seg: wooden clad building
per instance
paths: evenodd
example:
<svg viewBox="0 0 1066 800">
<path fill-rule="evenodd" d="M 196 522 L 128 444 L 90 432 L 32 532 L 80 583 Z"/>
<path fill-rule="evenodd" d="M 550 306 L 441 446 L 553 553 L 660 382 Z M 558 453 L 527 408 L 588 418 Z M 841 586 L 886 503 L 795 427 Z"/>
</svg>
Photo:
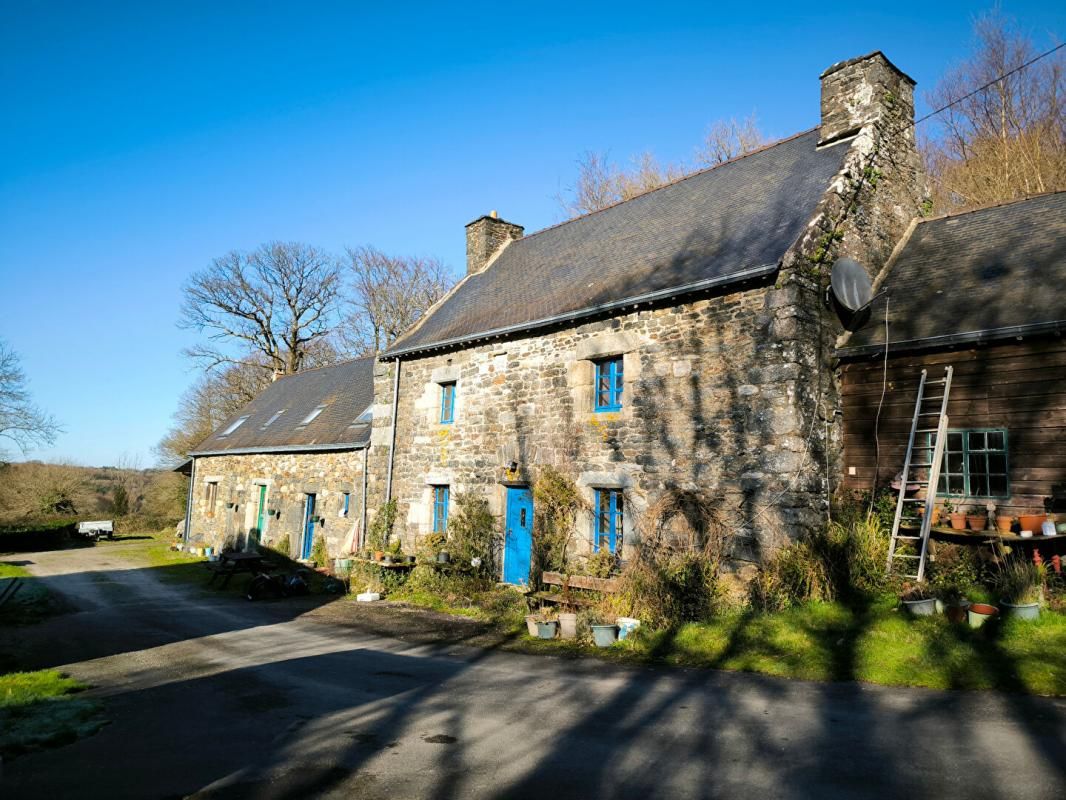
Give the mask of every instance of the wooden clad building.
<svg viewBox="0 0 1066 800">
<path fill-rule="evenodd" d="M 886 292 L 873 309 L 870 321 L 839 348 L 843 427 L 843 487 L 858 491 L 887 485 L 902 468 L 921 371 L 927 370 L 930 379 L 940 378 L 949 364 L 954 372 L 948 408 L 949 433 L 939 495 L 951 495 L 972 506 L 994 501 L 1000 514 L 1016 515 L 1051 509 L 1052 497 L 1066 485 L 1066 234 L 1066 193 L 1054 193 L 1008 204 L 916 223 L 885 269 L 877 288 Z"/>
</svg>

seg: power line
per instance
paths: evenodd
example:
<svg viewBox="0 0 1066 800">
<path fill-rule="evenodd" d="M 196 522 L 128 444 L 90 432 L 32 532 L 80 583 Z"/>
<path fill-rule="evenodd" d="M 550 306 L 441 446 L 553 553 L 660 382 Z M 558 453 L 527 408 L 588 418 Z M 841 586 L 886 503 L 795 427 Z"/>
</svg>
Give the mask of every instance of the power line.
<svg viewBox="0 0 1066 800">
<path fill-rule="evenodd" d="M 1066 46 L 1065 41 L 1026 62 L 981 86 L 941 107 L 927 114 L 914 122 L 915 126 L 959 103 L 971 97 L 1018 72 L 1030 66 L 1040 60 L 1056 52 Z"/>
</svg>

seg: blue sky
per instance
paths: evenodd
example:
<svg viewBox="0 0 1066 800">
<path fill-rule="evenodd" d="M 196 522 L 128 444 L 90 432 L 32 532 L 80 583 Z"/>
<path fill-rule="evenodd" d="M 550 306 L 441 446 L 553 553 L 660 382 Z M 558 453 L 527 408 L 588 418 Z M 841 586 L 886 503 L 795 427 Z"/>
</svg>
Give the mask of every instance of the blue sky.
<svg viewBox="0 0 1066 800">
<path fill-rule="evenodd" d="M 765 132 L 781 137 L 818 124 L 818 73 L 835 61 L 880 48 L 925 89 L 968 50 L 971 19 L 983 4 L 901 2 L 866 11 L 859 3 L 817 3 L 808 14 L 795 3 L 719 4 L 708 3 L 456 4 L 259 3 L 7 2 L 0 11 L 0 93 L 4 107 L 0 136 L 0 335 L 21 354 L 35 400 L 58 417 L 67 429 L 54 446 L 29 457 L 112 465 L 125 454 L 151 464 L 150 449 L 166 430 L 179 396 L 197 374 L 180 352 L 195 336 L 176 327 L 181 285 L 188 275 L 230 249 L 248 249 L 270 239 L 306 241 L 329 249 L 369 243 L 388 251 L 439 256 L 462 271 L 465 223 L 492 208 L 531 231 L 560 220 L 555 195 L 572 180 L 575 158 L 586 149 L 605 150 L 618 160 L 649 148 L 663 159 L 688 159 L 710 121 L 756 112 Z M 1042 46 L 1066 28 L 1059 3 L 1002 3 Z"/>
</svg>

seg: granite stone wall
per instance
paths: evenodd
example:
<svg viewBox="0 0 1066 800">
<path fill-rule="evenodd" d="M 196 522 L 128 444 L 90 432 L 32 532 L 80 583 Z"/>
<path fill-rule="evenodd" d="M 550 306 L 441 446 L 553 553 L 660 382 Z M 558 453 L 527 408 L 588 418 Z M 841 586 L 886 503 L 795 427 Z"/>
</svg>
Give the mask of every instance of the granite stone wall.
<svg viewBox="0 0 1066 800">
<path fill-rule="evenodd" d="M 361 532 L 364 453 L 360 450 L 326 452 L 209 456 L 197 458 L 190 522 L 190 541 L 218 547 L 230 546 L 242 549 L 256 538 L 268 545 L 274 545 L 284 537 L 288 537 L 292 556 L 298 557 L 302 551 L 307 494 L 315 494 L 315 514 L 322 518 L 314 527 L 314 537 L 324 537 L 330 554 L 336 556 L 350 551 Z M 266 496 L 262 530 L 258 530 L 260 486 L 266 485 Z M 213 505 L 209 505 L 208 483 L 216 483 Z M 343 516 L 344 493 L 349 493 L 348 514 Z"/>
</svg>

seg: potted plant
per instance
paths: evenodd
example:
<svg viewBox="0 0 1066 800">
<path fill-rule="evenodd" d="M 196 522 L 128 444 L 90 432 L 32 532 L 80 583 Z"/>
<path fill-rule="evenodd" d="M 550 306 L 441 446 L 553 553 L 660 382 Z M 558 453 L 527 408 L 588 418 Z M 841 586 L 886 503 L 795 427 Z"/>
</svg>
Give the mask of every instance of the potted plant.
<svg viewBox="0 0 1066 800">
<path fill-rule="evenodd" d="M 547 617 L 543 617 L 537 621 L 537 636 L 541 639 L 555 639 L 558 629 L 558 621 Z"/>
<path fill-rule="evenodd" d="M 971 628 L 980 628 L 990 619 L 998 613 L 998 609 L 994 606 L 982 603 L 973 603 L 967 610 L 968 623 Z"/>
<path fill-rule="evenodd" d="M 984 531 L 988 522 L 988 513 L 982 506 L 973 506 L 966 515 L 966 520 L 971 530 L 976 531 Z"/>
<path fill-rule="evenodd" d="M 944 614 L 951 623 L 961 623 L 965 621 L 967 611 L 971 604 L 969 600 L 965 597 L 960 589 L 954 586 L 950 586 L 941 590 L 937 599 L 937 611 Z"/>
<path fill-rule="evenodd" d="M 445 564 L 450 562 L 450 555 L 447 551 L 443 551 L 438 552 L 436 557 L 437 563 Z"/>
<path fill-rule="evenodd" d="M 1044 572 L 1043 565 L 1038 565 L 1022 557 L 1008 557 L 1003 563 L 995 578 L 995 586 L 1000 598 L 1000 606 L 1006 618 L 1031 620 L 1038 618 L 1043 594 Z"/>
<path fill-rule="evenodd" d="M 997 515 L 995 518 L 996 528 L 999 533 L 1011 533 L 1015 519 L 1008 515 Z"/>
<path fill-rule="evenodd" d="M 375 550 L 373 553 L 373 560 L 377 562 L 383 561 L 384 553 L 382 550 Z"/>
<path fill-rule="evenodd" d="M 577 614 L 572 612 L 560 612 L 558 615 L 560 638 L 572 640 L 577 638 Z"/>
<path fill-rule="evenodd" d="M 935 596 L 931 592 L 926 582 L 903 583 L 901 601 L 906 611 L 914 616 L 930 616 L 935 614 L 936 608 Z"/>
<path fill-rule="evenodd" d="M 594 641 L 597 647 L 611 647 L 617 640 L 617 626 L 614 624 L 601 623 L 591 625 Z"/>
<path fill-rule="evenodd" d="M 1043 523 L 1046 518 L 1046 514 L 1023 514 L 1019 516 L 1019 522 L 1022 530 L 1032 531 L 1034 535 L 1039 534 Z"/>
<path fill-rule="evenodd" d="M 960 507 L 954 502 L 953 498 L 950 497 L 945 500 L 944 507 L 944 513 L 948 516 L 952 530 L 966 530 L 966 515 L 962 512 Z"/>
</svg>

